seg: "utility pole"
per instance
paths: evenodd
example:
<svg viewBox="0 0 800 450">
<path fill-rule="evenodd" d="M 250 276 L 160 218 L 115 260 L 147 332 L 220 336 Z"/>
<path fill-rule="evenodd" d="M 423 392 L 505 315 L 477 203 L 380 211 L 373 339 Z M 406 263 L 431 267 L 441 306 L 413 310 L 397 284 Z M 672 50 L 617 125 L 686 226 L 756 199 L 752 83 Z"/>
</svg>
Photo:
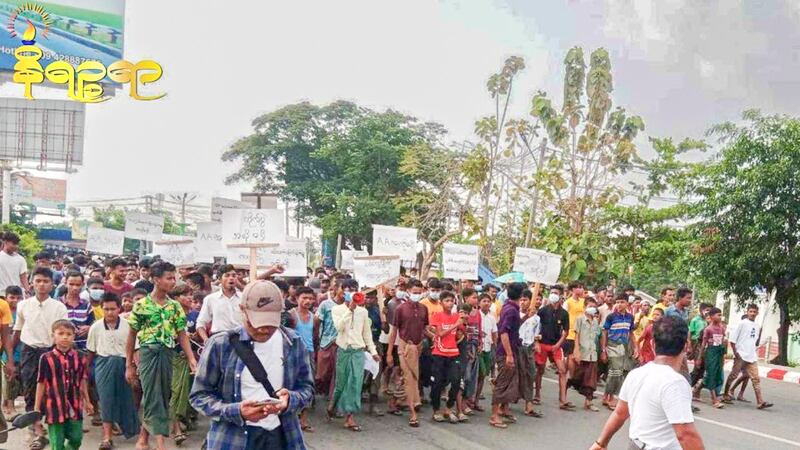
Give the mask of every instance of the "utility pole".
<svg viewBox="0 0 800 450">
<path fill-rule="evenodd" d="M 188 203 L 196 199 L 198 195 L 185 192 L 181 194 L 170 194 L 171 199 L 176 202 L 180 203 L 181 210 L 180 217 L 181 234 L 184 235 L 186 234 L 186 207 Z"/>
<path fill-rule="evenodd" d="M 539 195 L 539 188 L 537 187 L 534 192 L 534 195 L 531 207 L 524 246 L 528 247 L 530 244 L 536 211 L 538 209 Z M 536 174 L 540 171 L 543 166 L 547 142 L 547 139 L 543 139 L 539 147 L 539 156 L 537 162 Z"/>
</svg>

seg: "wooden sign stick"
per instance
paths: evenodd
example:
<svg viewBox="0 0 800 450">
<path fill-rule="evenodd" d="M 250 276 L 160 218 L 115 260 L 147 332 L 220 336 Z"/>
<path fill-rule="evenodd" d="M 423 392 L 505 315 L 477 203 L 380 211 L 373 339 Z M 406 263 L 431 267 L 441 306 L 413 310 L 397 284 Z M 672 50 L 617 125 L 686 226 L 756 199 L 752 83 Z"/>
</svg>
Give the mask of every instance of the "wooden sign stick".
<svg viewBox="0 0 800 450">
<path fill-rule="evenodd" d="M 258 255 L 257 254 L 259 248 L 274 248 L 280 245 L 276 243 L 248 243 L 244 244 L 230 244 L 226 246 L 229 248 L 245 248 L 249 249 L 249 282 L 257 280 Z"/>
<path fill-rule="evenodd" d="M 533 290 L 531 302 L 530 302 L 528 310 L 528 314 L 530 314 L 533 310 L 535 306 L 535 300 L 539 294 L 541 289 L 541 283 L 537 282 L 536 282 L 534 286 L 534 290 Z"/>
</svg>

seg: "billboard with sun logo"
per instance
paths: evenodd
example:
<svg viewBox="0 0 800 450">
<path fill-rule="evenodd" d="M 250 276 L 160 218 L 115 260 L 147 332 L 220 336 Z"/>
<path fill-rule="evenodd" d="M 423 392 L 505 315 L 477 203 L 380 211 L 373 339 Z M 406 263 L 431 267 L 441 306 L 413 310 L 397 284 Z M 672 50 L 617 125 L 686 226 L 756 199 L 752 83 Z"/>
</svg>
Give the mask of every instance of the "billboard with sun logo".
<svg viewBox="0 0 800 450">
<path fill-rule="evenodd" d="M 4 26 L 5 30 L 0 31 L 0 71 L 14 71 L 16 62 L 15 51 L 21 44 L 34 43 L 42 52 L 39 62 L 43 67 L 54 61 L 64 61 L 75 66 L 87 61 L 98 61 L 106 67 L 123 58 L 124 11 L 125 7 L 125 0 L 54 0 L 42 1 L 0 0 L 0 21 Z"/>
</svg>

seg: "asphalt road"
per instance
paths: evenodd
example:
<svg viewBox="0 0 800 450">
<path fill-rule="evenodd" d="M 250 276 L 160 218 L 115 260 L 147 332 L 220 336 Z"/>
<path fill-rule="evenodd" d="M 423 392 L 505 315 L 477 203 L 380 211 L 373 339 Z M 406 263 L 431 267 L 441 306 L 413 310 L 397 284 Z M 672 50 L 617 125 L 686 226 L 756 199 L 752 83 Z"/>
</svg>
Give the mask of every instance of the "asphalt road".
<svg viewBox="0 0 800 450">
<path fill-rule="evenodd" d="M 519 422 L 503 431 L 488 426 L 488 413 L 476 413 L 468 424 L 435 424 L 430 419 L 430 408 L 425 406 L 420 415 L 421 428 L 413 429 L 407 426 L 407 417 L 370 417 L 364 414 L 356 418 L 364 429 L 360 434 L 345 430 L 341 419 L 330 423 L 325 423 L 323 406 L 317 407 L 313 414 L 312 423 L 317 430 L 306 435 L 307 446 L 313 450 L 343 449 L 347 448 L 393 450 L 455 449 L 462 450 L 485 449 L 587 449 L 596 437 L 609 414 L 607 410 L 597 413 L 580 410 L 573 412 L 560 411 L 557 407 L 557 386 L 552 379 L 544 384 L 542 410 L 546 416 L 541 419 L 530 418 L 517 413 Z M 763 391 L 767 399 L 776 405 L 770 410 L 758 411 L 752 403 L 728 405 L 724 410 L 715 410 L 706 403 L 697 404 L 702 410 L 695 418 L 707 449 L 720 450 L 736 449 L 787 450 L 800 448 L 800 385 L 762 379 Z M 0 445 L 0 449 L 24 449 L 25 431 L 12 432 L 8 442 Z M 82 448 L 97 449 L 100 437 L 99 428 L 91 427 L 91 431 L 85 435 Z M 610 449 L 627 449 L 627 427 L 611 442 Z M 198 449 L 203 437 L 201 432 L 195 432 L 181 448 Z M 116 440 L 117 449 L 134 449 L 134 441 Z M 582 405 L 582 398 L 573 390 L 569 395 L 573 404 Z M 752 390 L 748 389 L 746 397 L 753 400 Z M 168 448 L 178 448 L 171 441 Z M 521 412 L 521 404 L 515 410 Z"/>
</svg>

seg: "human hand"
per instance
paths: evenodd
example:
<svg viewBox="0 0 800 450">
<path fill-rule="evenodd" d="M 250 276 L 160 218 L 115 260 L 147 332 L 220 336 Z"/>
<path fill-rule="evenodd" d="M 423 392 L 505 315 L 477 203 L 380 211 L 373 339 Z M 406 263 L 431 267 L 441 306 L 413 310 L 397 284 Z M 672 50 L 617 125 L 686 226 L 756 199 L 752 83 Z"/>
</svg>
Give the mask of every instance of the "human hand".
<svg viewBox="0 0 800 450">
<path fill-rule="evenodd" d="M 9 359 L 9 360 L 6 365 L 5 369 L 6 377 L 10 380 L 14 378 L 15 377 L 16 367 L 14 362 L 13 359 Z"/>
<path fill-rule="evenodd" d="M 607 447 L 603 447 L 601 446 L 596 442 L 594 442 L 592 446 L 591 445 L 590 450 L 606 450 Z"/>
<path fill-rule="evenodd" d="M 90 401 L 89 403 L 88 401 L 86 402 L 85 403 L 84 408 L 87 415 L 92 416 L 90 415 L 94 415 L 94 408 Z"/>
<path fill-rule="evenodd" d="M 391 353 L 388 353 L 386 357 L 386 365 L 387 367 L 391 367 L 395 364 L 394 363 L 393 357 Z"/>
<path fill-rule="evenodd" d="M 243 419 L 247 421 L 253 422 L 257 422 L 261 420 L 269 415 L 266 411 L 266 405 L 262 402 L 258 402 L 254 400 L 246 400 L 241 403 L 240 408 L 240 413 Z"/>
<path fill-rule="evenodd" d="M 276 394 L 278 398 L 279 402 L 275 403 L 268 403 L 264 408 L 268 415 L 275 414 L 280 414 L 285 411 L 288 407 L 289 399 L 289 391 L 285 388 L 277 391 Z"/>
<path fill-rule="evenodd" d="M 195 374 L 196 372 L 197 366 L 197 362 L 194 357 L 190 354 L 188 361 L 189 366 L 190 374 Z"/>
<path fill-rule="evenodd" d="M 380 357 L 378 354 L 373 354 L 375 355 L 372 355 L 373 360 L 377 362 L 379 362 L 381 358 Z"/>
<path fill-rule="evenodd" d="M 608 361 L 608 357 L 606 352 L 607 351 L 603 350 L 600 355 L 600 358 L 601 362 L 605 362 L 604 363 Z"/>
<path fill-rule="evenodd" d="M 505 363 L 507 367 L 512 368 L 516 367 L 515 366 L 515 362 L 512 355 L 506 355 Z"/>
<path fill-rule="evenodd" d="M 130 385 L 134 385 L 136 384 L 138 380 L 136 372 L 136 367 L 131 364 L 129 364 L 126 368 L 125 376 L 126 380 Z"/>
</svg>

